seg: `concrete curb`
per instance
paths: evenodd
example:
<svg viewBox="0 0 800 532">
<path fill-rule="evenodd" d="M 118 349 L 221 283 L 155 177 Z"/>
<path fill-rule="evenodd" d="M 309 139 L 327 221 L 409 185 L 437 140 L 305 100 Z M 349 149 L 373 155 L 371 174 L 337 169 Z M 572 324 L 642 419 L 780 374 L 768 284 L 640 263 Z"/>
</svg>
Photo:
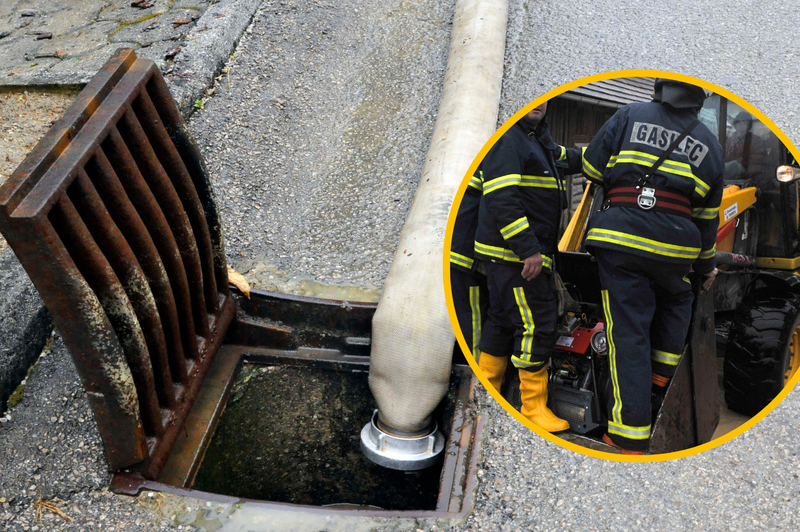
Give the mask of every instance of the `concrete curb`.
<svg viewBox="0 0 800 532">
<path fill-rule="evenodd" d="M 173 76 L 168 78 L 170 89 L 184 117 L 188 117 L 194 109 L 193 105 L 196 100 L 203 97 L 207 88 L 212 85 L 214 77 L 219 73 L 234 50 L 244 32 L 251 22 L 257 9 L 262 4 L 261 0 L 233 0 L 225 3 L 219 2 L 208 7 L 186 39 L 181 53 L 177 55 L 172 66 Z"/>
<path fill-rule="evenodd" d="M 0 294 L 4 294 L 0 301 L 0 414 L 6 410 L 8 398 L 25 377 L 28 369 L 35 361 L 41 352 L 52 329 L 52 321 L 37 292 L 11 249 L 5 249 L 0 254 Z"/>
<path fill-rule="evenodd" d="M 245 30 L 251 22 L 262 0 L 219 0 L 206 8 L 188 35 L 179 41 L 158 43 L 144 47 L 139 45 L 149 38 L 147 33 L 140 33 L 128 38 L 124 42 L 113 39 L 75 63 L 73 70 L 58 69 L 35 72 L 23 72 L 19 75 L 10 76 L 5 72 L 0 72 L 0 86 L 7 87 L 64 86 L 79 87 L 88 83 L 97 71 L 118 48 L 129 47 L 134 49 L 139 57 L 154 60 L 167 75 L 167 80 L 184 117 L 188 116 L 193 110 L 193 102 L 203 96 L 234 50 Z M 181 47 L 172 64 L 164 59 L 166 50 L 177 46 Z M 52 63 L 57 65 L 58 59 L 42 59 Z"/>
</svg>

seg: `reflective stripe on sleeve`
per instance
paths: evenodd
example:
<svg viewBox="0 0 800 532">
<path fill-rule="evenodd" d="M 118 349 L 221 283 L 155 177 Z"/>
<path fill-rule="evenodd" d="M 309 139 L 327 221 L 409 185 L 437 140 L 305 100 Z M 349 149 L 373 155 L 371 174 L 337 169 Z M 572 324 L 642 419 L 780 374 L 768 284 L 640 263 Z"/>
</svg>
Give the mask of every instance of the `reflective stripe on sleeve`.
<svg viewBox="0 0 800 532">
<path fill-rule="evenodd" d="M 485 195 L 505 187 L 519 185 L 521 181 L 521 174 L 511 174 L 505 176 L 499 177 L 483 183 L 483 194 Z"/>
<path fill-rule="evenodd" d="M 494 246 L 491 246 L 475 241 L 475 252 L 487 256 L 500 259 L 511 262 L 520 263 L 525 262 L 517 256 L 512 250 Z M 552 270 L 553 264 L 553 259 L 546 255 L 542 255 L 543 261 L 543 266 Z"/>
<path fill-rule="evenodd" d="M 523 262 L 513 251 L 503 248 L 488 245 L 475 241 L 475 246 L 474 248 L 476 252 L 490 257 L 499 258 L 506 261 L 522 263 Z"/>
<path fill-rule="evenodd" d="M 474 176 L 470 179 L 469 186 L 478 190 L 481 191 L 483 187 L 482 188 L 482 183 L 481 179 L 477 176 Z"/>
<path fill-rule="evenodd" d="M 464 267 L 471 270 L 474 260 L 473 259 L 457 253 L 452 251 L 450 253 L 450 262 L 453 264 Z"/>
<path fill-rule="evenodd" d="M 700 253 L 700 248 L 679 246 L 661 242 L 618 231 L 595 228 L 590 230 L 586 238 L 587 242 L 592 241 L 607 242 L 635 249 L 646 251 L 657 255 L 664 256 L 688 259 L 696 259 Z"/>
<path fill-rule="evenodd" d="M 715 245 L 711 248 L 707 250 L 703 250 L 699 255 L 699 259 L 710 259 L 714 257 L 716 252 L 716 245 Z"/>
<path fill-rule="evenodd" d="M 557 160 L 560 161 L 562 161 L 566 159 L 566 148 L 563 146 L 559 146 L 560 150 L 560 152 L 559 156 Z"/>
<path fill-rule="evenodd" d="M 527 218 L 523 216 L 501 229 L 501 234 L 504 239 L 507 240 L 517 234 L 526 229 L 530 227 Z"/>
<path fill-rule="evenodd" d="M 709 208 L 693 208 L 692 211 L 692 218 L 711 220 L 715 218 L 718 215 L 719 209 Z"/>
<path fill-rule="evenodd" d="M 587 160 L 585 157 L 585 152 L 586 148 L 583 148 L 582 153 L 582 168 L 585 174 L 589 175 L 588 176 L 600 181 L 604 180 L 602 174 L 595 169 Z"/>
<path fill-rule="evenodd" d="M 555 177 L 551 176 L 542 176 L 522 175 L 519 186 L 528 187 L 547 188 L 558 189 L 558 183 Z"/>
</svg>

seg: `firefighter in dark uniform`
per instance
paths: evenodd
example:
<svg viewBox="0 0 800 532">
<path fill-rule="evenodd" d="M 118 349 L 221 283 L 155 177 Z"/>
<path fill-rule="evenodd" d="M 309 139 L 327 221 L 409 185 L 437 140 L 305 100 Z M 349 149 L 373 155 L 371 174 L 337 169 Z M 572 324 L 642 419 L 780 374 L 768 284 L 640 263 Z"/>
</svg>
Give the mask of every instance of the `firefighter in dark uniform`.
<svg viewBox="0 0 800 532">
<path fill-rule="evenodd" d="M 482 189 L 482 181 L 479 172 L 471 178 L 460 204 L 453 231 L 450 254 L 450 267 L 451 289 L 457 320 L 471 352 L 475 357 L 481 336 L 481 330 L 488 310 L 489 300 L 485 269 L 480 262 L 476 260 L 474 250 L 474 239 L 478 221 L 478 213 Z"/>
<path fill-rule="evenodd" d="M 482 193 L 474 245 L 475 253 L 486 269 L 490 301 L 488 316 L 481 339 L 479 365 L 494 386 L 498 389 L 509 358 L 520 372 L 521 413 L 544 430 L 553 432 L 568 429 L 568 423 L 554 415 L 546 406 L 548 375 L 546 366 L 557 339 L 557 304 L 550 282 L 562 208 L 566 206 L 566 197 L 556 163 L 560 159 L 570 173 L 579 172 L 581 167 L 580 150 L 560 148 L 552 139 L 544 119 L 547 103 L 531 111 L 504 134 L 486 155 L 479 167 L 483 180 Z"/>
<path fill-rule="evenodd" d="M 620 109 L 601 129 L 584 152 L 583 170 L 588 179 L 602 184 L 606 194 L 603 209 L 590 220 L 585 246 L 596 256 L 599 267 L 613 393 L 608 402 L 608 432 L 604 437 L 605 442 L 621 448 L 625 454 L 642 454 L 648 449 L 651 426 L 651 386 L 666 387 L 681 357 L 690 321 L 693 296 L 687 275 L 691 269 L 705 276 L 704 289 L 709 289 L 716 275 L 715 246 L 723 186 L 723 151 L 718 141 L 703 123 L 694 124 L 688 135 L 654 172 L 652 167 L 676 139 L 694 122 L 707 94 L 703 89 L 686 83 L 656 79 L 653 102 L 629 104 Z"/>
</svg>

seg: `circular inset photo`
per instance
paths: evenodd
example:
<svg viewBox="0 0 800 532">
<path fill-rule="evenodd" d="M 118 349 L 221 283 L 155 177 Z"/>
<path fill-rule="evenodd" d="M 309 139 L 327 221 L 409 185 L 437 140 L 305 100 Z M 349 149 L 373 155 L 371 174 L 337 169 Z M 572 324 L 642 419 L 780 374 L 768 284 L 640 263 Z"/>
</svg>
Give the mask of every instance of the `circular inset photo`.
<svg viewBox="0 0 800 532">
<path fill-rule="evenodd" d="M 445 243 L 444 274 L 448 308 L 457 340 L 482 383 L 507 411 L 546 439 L 582 454 L 619 461 L 658 461 L 692 455 L 725 442 L 746 431 L 771 411 L 800 379 L 800 201 L 798 151 L 763 113 L 729 91 L 698 79 L 673 73 L 647 70 L 605 73 L 566 84 L 532 101 L 498 129 L 475 158 L 452 206 Z"/>
</svg>

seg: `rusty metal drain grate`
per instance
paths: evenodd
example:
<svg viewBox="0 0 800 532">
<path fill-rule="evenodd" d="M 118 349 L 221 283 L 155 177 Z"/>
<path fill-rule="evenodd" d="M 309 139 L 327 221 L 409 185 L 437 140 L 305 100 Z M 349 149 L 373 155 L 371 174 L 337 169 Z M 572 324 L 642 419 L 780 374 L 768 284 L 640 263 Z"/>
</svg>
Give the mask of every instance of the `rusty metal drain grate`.
<svg viewBox="0 0 800 532">
<path fill-rule="evenodd" d="M 0 189 L 0 229 L 37 287 L 72 355 L 95 414 L 111 470 L 134 469 L 148 478 L 156 478 L 169 454 L 211 362 L 233 317 L 235 307 L 229 289 L 221 229 L 209 180 L 202 158 L 154 62 L 136 58 L 134 51 L 123 48 L 116 53 Z"/>
</svg>

